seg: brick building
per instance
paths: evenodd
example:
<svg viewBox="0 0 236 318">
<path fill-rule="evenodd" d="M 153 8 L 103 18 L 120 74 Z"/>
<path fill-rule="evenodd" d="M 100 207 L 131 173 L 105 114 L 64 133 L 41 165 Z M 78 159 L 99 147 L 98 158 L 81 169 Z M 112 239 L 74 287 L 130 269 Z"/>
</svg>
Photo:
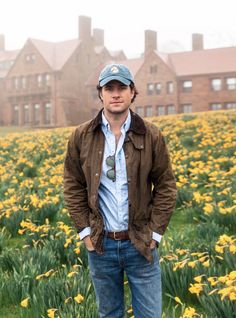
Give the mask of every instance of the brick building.
<svg viewBox="0 0 236 318">
<path fill-rule="evenodd" d="M 144 117 L 164 115 L 179 113 L 187 113 L 212 110 L 236 108 L 236 47 L 232 47 L 212 49 L 203 49 L 203 36 L 200 34 L 193 34 L 192 39 L 192 51 L 166 54 L 167 53 L 160 53 L 157 49 L 156 33 L 149 30 L 145 32 L 145 50 L 143 56 L 138 59 L 128 59 L 121 62 L 130 68 L 135 78 L 135 81 L 139 94 L 136 100 L 132 106 L 135 111 Z M 100 65 L 90 77 L 86 84 L 89 105 L 99 105 L 100 103 L 94 92 L 98 75 L 104 65 Z M 92 107 L 91 116 L 100 108 L 99 107 Z"/>
<path fill-rule="evenodd" d="M 79 35 L 77 39 L 54 43 L 33 39 L 28 39 L 25 44 L 16 57 L 14 63 L 7 73 L 4 79 L 6 98 L 3 108 L 2 121 L 4 125 L 35 126 L 46 127 L 57 126 L 74 125 L 91 117 L 90 112 L 85 103 L 84 84 L 96 65 L 98 65 L 107 60 L 118 60 L 126 58 L 123 51 L 109 52 L 104 46 L 104 34 L 103 30 L 97 29 L 91 30 L 91 20 L 89 17 L 79 16 Z"/>
<path fill-rule="evenodd" d="M 35 126 L 46 127 L 75 125 L 89 119 L 95 115 L 101 106 L 96 89 L 98 75 L 105 64 L 112 62 L 122 63 L 128 66 L 134 75 L 139 94 L 135 102 L 132 106 L 141 116 L 151 116 L 212 110 L 236 108 L 236 47 L 212 49 L 203 49 L 203 36 L 199 34 L 192 34 L 192 51 L 168 54 L 159 52 L 157 45 L 157 32 L 150 30 L 146 30 L 144 36 L 144 52 L 139 59 L 127 59 L 123 51 L 111 52 L 104 45 L 104 31 L 100 29 L 91 29 L 91 18 L 80 15 L 78 29 L 78 38 L 58 43 L 54 43 L 33 39 L 28 39 L 20 51 L 6 52 L 4 46 L 4 37 L 0 37 L 0 123 L 6 125 Z M 1 70 L 1 64 L 8 65 L 8 69 Z"/>
<path fill-rule="evenodd" d="M 4 35 L 0 34 L 0 124 L 1 126 L 4 122 L 3 123 L 4 114 L 3 116 L 3 111 L 6 107 L 7 99 L 5 85 L 5 78 L 9 70 L 13 64 L 19 51 L 20 50 L 15 50 L 9 51 L 5 50 L 5 40 Z"/>
</svg>

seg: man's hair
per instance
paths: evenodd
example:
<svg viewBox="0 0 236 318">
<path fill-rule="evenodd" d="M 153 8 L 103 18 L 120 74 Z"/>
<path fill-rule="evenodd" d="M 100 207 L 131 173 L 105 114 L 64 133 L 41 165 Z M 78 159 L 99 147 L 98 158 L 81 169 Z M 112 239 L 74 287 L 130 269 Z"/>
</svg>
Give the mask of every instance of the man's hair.
<svg viewBox="0 0 236 318">
<path fill-rule="evenodd" d="M 137 89 L 134 83 L 132 81 L 129 86 L 130 88 L 134 93 L 134 95 L 132 99 L 131 98 L 131 103 L 133 103 L 137 95 L 139 94 Z M 98 84 L 97 86 L 98 96 L 101 101 L 102 101 L 100 94 L 101 94 L 102 86 L 101 88 Z"/>
</svg>

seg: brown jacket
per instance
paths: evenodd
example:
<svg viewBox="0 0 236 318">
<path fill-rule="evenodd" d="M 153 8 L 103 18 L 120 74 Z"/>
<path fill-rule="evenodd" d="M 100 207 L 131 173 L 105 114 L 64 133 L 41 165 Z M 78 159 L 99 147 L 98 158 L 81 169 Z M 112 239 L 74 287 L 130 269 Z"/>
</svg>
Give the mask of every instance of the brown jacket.
<svg viewBox="0 0 236 318">
<path fill-rule="evenodd" d="M 151 262 L 152 256 L 149 246 L 152 239 L 153 230 L 163 236 L 166 229 L 175 205 L 176 197 L 176 188 L 175 179 L 172 170 L 168 151 L 163 137 L 160 131 L 155 125 L 144 120 L 135 113 L 131 111 L 131 123 L 130 128 L 126 135 L 123 148 L 125 153 L 128 185 L 129 213 L 129 221 L 128 230 L 131 241 L 140 252 L 143 255 Z M 66 205 L 78 231 L 89 226 L 91 227 L 91 238 L 94 248 L 99 253 L 103 253 L 102 244 L 104 233 L 104 228 L 103 219 L 98 206 L 98 191 L 100 180 L 105 137 L 101 129 L 102 117 L 102 109 L 96 118 L 77 127 L 69 139 L 64 168 L 64 196 Z"/>
</svg>

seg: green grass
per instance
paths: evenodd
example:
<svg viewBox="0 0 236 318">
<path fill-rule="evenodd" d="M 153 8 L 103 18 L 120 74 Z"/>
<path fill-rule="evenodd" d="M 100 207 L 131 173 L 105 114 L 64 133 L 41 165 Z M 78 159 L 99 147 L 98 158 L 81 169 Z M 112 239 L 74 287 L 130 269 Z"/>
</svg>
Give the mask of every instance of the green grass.
<svg viewBox="0 0 236 318">
<path fill-rule="evenodd" d="M 0 126 L 0 137 L 4 136 L 10 133 L 19 133 L 29 131 L 33 129 L 34 128 L 29 127 L 25 127 L 13 126 Z"/>
<path fill-rule="evenodd" d="M 21 248 L 25 245 L 25 241 L 26 240 L 22 239 L 22 237 L 18 236 L 20 237 L 12 237 L 7 241 L 6 246 L 6 247 L 11 248 Z"/>
<path fill-rule="evenodd" d="M 0 308 L 0 318 L 19 318 L 20 316 L 20 307 L 16 306 L 11 306 L 7 305 L 9 306 Z"/>
</svg>

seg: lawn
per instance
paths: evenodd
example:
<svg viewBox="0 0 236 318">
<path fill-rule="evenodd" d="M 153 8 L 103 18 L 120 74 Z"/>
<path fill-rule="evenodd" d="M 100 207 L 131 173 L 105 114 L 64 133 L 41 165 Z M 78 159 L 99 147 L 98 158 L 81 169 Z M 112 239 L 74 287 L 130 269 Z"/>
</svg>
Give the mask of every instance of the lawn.
<svg viewBox="0 0 236 318">
<path fill-rule="evenodd" d="M 0 309 L 0 317 L 35 318 L 50 317 L 59 318 L 97 318 L 95 298 L 89 275 L 86 251 L 73 226 L 64 205 L 62 190 L 62 177 L 66 143 L 73 128 L 61 128 L 36 131 L 25 129 L 1 127 L 0 132 Z M 236 310 L 236 272 L 235 268 L 236 260 L 236 168 L 236 111 L 219 111 L 204 113 L 170 116 L 148 119 L 162 129 L 170 151 L 178 189 L 178 197 L 175 211 L 160 245 L 159 250 L 163 281 L 163 318 L 232 318 Z M 130 294 L 126 283 L 126 318 L 133 317 Z"/>
</svg>

